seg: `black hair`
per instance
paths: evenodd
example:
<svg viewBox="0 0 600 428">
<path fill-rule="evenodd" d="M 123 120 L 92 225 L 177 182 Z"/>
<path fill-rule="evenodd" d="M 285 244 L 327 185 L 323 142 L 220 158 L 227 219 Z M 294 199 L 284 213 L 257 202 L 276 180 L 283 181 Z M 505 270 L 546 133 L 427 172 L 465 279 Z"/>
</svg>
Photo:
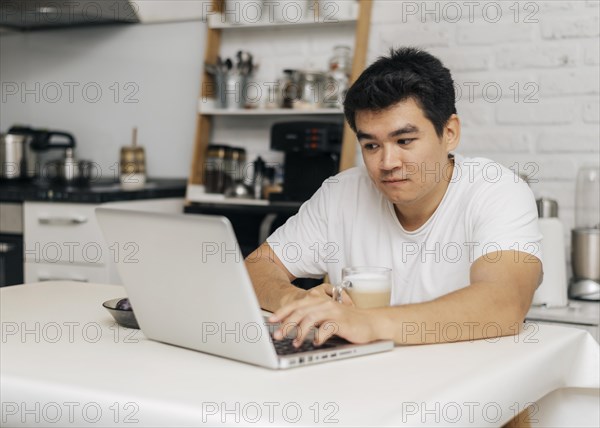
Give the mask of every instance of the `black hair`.
<svg viewBox="0 0 600 428">
<path fill-rule="evenodd" d="M 455 93 L 451 73 L 437 58 L 425 51 L 410 47 L 404 47 L 396 50 L 391 49 L 389 57 L 382 56 L 365 70 L 348 90 L 344 102 L 344 113 L 351 128 L 356 132 L 355 115 L 357 111 L 365 110 L 370 111 L 380 111 L 411 98 L 415 100 L 423 111 L 425 116 L 431 121 L 439 137 L 443 136 L 443 129 L 452 114 L 456 114 L 455 99 Z"/>
</svg>

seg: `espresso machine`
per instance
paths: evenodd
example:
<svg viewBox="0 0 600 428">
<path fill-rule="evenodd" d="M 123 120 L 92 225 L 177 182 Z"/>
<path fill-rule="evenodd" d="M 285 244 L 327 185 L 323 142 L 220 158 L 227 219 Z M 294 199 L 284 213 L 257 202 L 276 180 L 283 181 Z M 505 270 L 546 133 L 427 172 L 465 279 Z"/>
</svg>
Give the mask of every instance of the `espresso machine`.
<svg viewBox="0 0 600 428">
<path fill-rule="evenodd" d="M 600 297 L 600 174 L 598 166 L 584 166 L 579 170 L 576 188 L 576 223 L 571 235 L 571 258 L 573 274 L 569 287 L 569 297 L 573 299 L 599 301 Z"/>
<path fill-rule="evenodd" d="M 269 195 L 271 201 L 293 201 L 304 202 L 310 198 L 326 179 L 338 173 L 339 169 L 339 161 L 342 143 L 343 123 L 339 122 L 298 121 L 294 122 L 286 122 L 274 124 L 271 129 L 271 141 L 270 146 L 272 150 L 285 152 L 283 192 Z"/>
</svg>

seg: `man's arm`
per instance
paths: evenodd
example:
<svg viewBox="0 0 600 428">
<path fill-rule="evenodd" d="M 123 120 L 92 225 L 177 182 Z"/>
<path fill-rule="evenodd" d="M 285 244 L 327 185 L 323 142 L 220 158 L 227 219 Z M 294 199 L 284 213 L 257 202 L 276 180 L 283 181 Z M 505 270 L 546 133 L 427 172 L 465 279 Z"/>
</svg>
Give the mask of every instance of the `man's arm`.
<svg viewBox="0 0 600 428">
<path fill-rule="evenodd" d="M 292 302 L 305 298 L 328 301 L 332 300 L 333 289 L 332 285 L 328 283 L 321 284 L 307 291 L 294 286 L 291 282 L 297 279 L 289 271 L 273 251 L 269 244 L 265 242 L 245 259 L 245 263 L 261 308 L 273 312 Z M 342 296 L 342 302 L 346 305 L 353 306 L 352 302 L 348 295 L 344 292 Z"/>
<path fill-rule="evenodd" d="M 245 259 L 245 263 L 254 287 L 255 292 L 262 308 L 270 311 L 274 311 L 300 297 L 303 291 L 290 283 L 296 279 L 283 264 L 275 254 L 270 246 L 265 242 Z"/>
<path fill-rule="evenodd" d="M 300 333 L 296 344 L 300 344 L 312 326 L 319 325 L 317 333 L 318 343 L 324 342 L 333 332 L 351 342 L 362 343 L 380 339 L 391 339 L 398 344 L 438 343 L 518 334 L 534 293 L 541 280 L 541 262 L 537 258 L 526 253 L 513 251 L 502 251 L 488 254 L 473 262 L 470 273 L 471 285 L 429 302 L 366 310 L 362 310 L 329 302 L 311 302 L 307 299 L 290 303 L 275 313 L 270 321 L 298 324 Z M 279 339 L 282 334 L 276 333 L 274 338 Z"/>
<path fill-rule="evenodd" d="M 495 253 L 490 253 L 477 259 L 471 267 L 469 286 L 443 296 L 430 302 L 400 306 L 396 308 L 388 308 L 376 317 L 380 323 L 378 327 L 380 338 L 392 339 L 399 344 L 410 344 L 433 343 L 468 340 L 510 335 L 520 332 L 522 323 L 529 309 L 534 293 L 541 281 L 542 266 L 540 260 L 529 254 L 516 251 L 502 251 Z"/>
</svg>

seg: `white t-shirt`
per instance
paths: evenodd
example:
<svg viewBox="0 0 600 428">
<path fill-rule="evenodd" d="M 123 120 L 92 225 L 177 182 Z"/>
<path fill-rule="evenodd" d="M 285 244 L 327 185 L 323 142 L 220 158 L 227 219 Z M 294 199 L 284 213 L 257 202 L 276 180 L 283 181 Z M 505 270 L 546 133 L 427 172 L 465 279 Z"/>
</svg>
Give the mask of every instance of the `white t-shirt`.
<svg viewBox="0 0 600 428">
<path fill-rule="evenodd" d="M 483 158 L 466 158 L 456 153 L 453 175 L 443 199 L 434 213 L 417 231 L 406 231 L 397 218 L 393 205 L 374 185 L 364 167 L 352 168 L 326 180 L 310 200 L 303 204 L 298 212 L 266 240 L 287 269 L 296 277 L 321 278 L 327 273 L 332 284 L 341 283 L 341 268 L 353 266 L 377 266 L 393 268 L 392 304 L 404 304 L 428 301 L 470 285 L 469 272 L 471 264 L 480 257 L 485 256 L 493 263 L 494 254 L 486 255 L 500 250 L 516 250 L 532 254 L 541 260 L 541 238 L 534 196 L 529 187 L 510 170 L 493 161 Z"/>
</svg>

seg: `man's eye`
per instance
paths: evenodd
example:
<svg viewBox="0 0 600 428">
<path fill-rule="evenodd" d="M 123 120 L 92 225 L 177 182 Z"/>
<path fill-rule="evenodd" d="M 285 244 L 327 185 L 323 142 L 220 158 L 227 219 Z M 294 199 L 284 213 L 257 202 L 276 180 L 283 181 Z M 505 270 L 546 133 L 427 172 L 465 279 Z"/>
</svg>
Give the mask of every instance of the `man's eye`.
<svg viewBox="0 0 600 428">
<path fill-rule="evenodd" d="M 378 147 L 377 144 L 369 143 L 364 145 L 364 149 L 369 151 L 372 150 L 376 149 Z"/>
<path fill-rule="evenodd" d="M 398 144 L 402 145 L 406 145 L 412 142 L 413 141 L 415 140 L 413 139 L 401 139 L 397 141 L 398 143 Z"/>
</svg>

